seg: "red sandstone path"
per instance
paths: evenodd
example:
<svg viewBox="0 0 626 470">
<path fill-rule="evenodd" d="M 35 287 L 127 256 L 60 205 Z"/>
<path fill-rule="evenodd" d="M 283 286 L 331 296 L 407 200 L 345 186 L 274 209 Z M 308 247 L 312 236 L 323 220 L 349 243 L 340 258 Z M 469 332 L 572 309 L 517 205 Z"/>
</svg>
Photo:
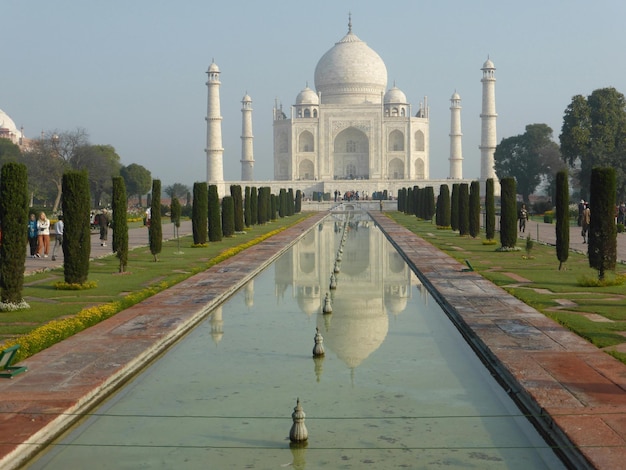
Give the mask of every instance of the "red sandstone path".
<svg viewBox="0 0 626 470">
<path fill-rule="evenodd" d="M 519 301 L 473 272 L 462 272 L 458 262 L 378 212 L 371 212 L 374 219 L 397 247 L 404 252 L 409 263 L 418 269 L 423 282 L 430 287 L 435 298 L 450 311 L 453 318 L 470 342 L 505 380 L 514 396 L 566 441 L 579 448 L 583 456 L 573 462 L 575 466 L 608 469 L 622 468 L 626 459 L 626 366 Z M 0 382 L 0 469 L 19 468 L 30 456 L 72 422 L 76 415 L 84 412 L 209 314 L 210 310 L 242 286 L 262 268 L 283 252 L 327 213 L 323 212 L 159 294 L 24 361 L 28 372 Z M 570 456 L 576 460 L 578 452 Z"/>
</svg>

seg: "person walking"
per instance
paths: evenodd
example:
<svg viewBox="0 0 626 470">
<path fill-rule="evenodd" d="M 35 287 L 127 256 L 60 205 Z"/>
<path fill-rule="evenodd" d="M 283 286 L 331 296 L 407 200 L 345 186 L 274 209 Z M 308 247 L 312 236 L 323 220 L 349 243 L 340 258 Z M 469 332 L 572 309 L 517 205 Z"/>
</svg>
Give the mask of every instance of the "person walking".
<svg viewBox="0 0 626 470">
<path fill-rule="evenodd" d="M 528 212 L 526 208 L 525 204 L 522 204 L 519 214 L 519 231 L 523 233 L 524 231 L 525 233 L 526 222 L 528 219 Z"/>
<path fill-rule="evenodd" d="M 41 212 L 38 221 L 37 219 L 38 239 L 38 249 L 35 255 L 36 258 L 41 258 L 42 253 L 44 258 L 48 258 L 50 239 L 50 221 L 44 212 Z"/>
<path fill-rule="evenodd" d="M 35 258 L 37 252 L 38 246 L 38 233 L 37 222 L 35 214 L 31 213 L 29 217 L 28 226 L 28 239 L 30 250 L 30 257 Z"/>
<path fill-rule="evenodd" d="M 98 221 L 100 229 L 100 238 L 101 246 L 105 247 L 108 237 L 108 232 L 109 220 L 106 211 L 102 211 L 98 218 Z"/>
<path fill-rule="evenodd" d="M 589 205 L 590 204 L 586 203 L 582 214 L 581 223 L 582 229 L 581 234 L 583 238 L 583 244 L 587 243 L 587 238 L 590 222 L 590 210 Z"/>
<path fill-rule="evenodd" d="M 56 254 L 57 247 L 62 246 L 63 241 L 64 227 L 63 216 L 59 216 L 58 220 L 54 226 L 55 234 L 55 243 L 53 247 L 51 259 L 54 261 L 56 260 L 55 252 Z"/>
</svg>

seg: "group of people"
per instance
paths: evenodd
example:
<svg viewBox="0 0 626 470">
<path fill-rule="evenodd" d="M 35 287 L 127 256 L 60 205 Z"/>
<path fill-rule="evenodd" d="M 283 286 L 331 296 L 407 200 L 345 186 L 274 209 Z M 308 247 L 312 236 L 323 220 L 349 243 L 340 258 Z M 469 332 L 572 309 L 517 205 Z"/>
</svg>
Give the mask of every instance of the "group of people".
<svg viewBox="0 0 626 470">
<path fill-rule="evenodd" d="M 33 212 L 30 215 L 28 223 L 28 239 L 30 250 L 30 256 L 33 258 L 48 258 L 50 246 L 50 236 L 51 224 L 45 213 L 41 212 L 38 219 Z M 58 246 L 62 245 L 64 229 L 63 217 L 59 216 L 58 221 L 54 224 L 55 242 L 52 251 L 52 260 L 56 260 L 56 251 Z"/>
</svg>

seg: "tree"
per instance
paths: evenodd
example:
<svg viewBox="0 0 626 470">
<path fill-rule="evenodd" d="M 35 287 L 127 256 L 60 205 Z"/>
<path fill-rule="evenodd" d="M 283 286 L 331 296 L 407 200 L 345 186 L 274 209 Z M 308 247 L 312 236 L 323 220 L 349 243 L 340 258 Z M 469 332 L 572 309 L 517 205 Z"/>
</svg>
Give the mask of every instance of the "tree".
<svg viewBox="0 0 626 470">
<path fill-rule="evenodd" d="M 248 186 L 245 187 L 244 202 L 244 222 L 246 227 L 250 227 L 252 225 L 251 204 L 251 188 Z"/>
<path fill-rule="evenodd" d="M 423 201 L 424 205 L 424 220 L 432 220 L 435 213 L 435 205 L 434 190 L 432 186 L 427 186 L 424 191 L 424 197 Z"/>
<path fill-rule="evenodd" d="M 493 240 L 495 237 L 495 209 L 494 186 L 494 179 L 489 177 L 486 181 L 485 200 L 485 228 L 486 236 L 487 240 Z"/>
<path fill-rule="evenodd" d="M 234 201 L 232 196 L 224 196 L 222 199 L 222 213 L 221 211 L 222 219 L 222 231 L 224 237 L 232 237 L 235 231 L 234 228 L 234 218 L 235 214 L 234 209 Z"/>
<path fill-rule="evenodd" d="M 221 218 L 220 203 L 217 185 L 209 185 L 208 190 L 208 221 L 209 241 L 214 242 L 221 241 L 223 236 L 221 224 Z"/>
<path fill-rule="evenodd" d="M 182 211 L 181 204 L 177 197 L 174 196 L 171 201 L 170 210 L 170 215 L 171 221 L 174 226 L 175 237 L 178 245 L 177 254 L 182 254 L 180 251 L 180 245 L 179 232 L 181 213 Z"/>
<path fill-rule="evenodd" d="M 9 162 L 17 162 L 21 161 L 22 153 L 19 146 L 15 144 L 10 140 L 5 138 L 0 138 L 0 165 Z"/>
<path fill-rule="evenodd" d="M 558 145 L 552 141 L 552 129 L 545 124 L 531 124 L 526 126 L 525 134 L 503 139 L 496 149 L 494 155 L 496 173 L 500 179 L 507 177 L 515 177 L 517 184 L 517 188 L 525 203 L 529 205 L 529 195 L 534 192 L 546 173 L 551 173 L 548 168 L 546 160 L 558 152 Z"/>
<path fill-rule="evenodd" d="M 60 204 L 62 192 L 62 180 L 65 172 L 71 168 L 71 160 L 79 148 L 89 145 L 89 137 L 86 131 L 80 127 L 73 131 L 48 131 L 39 139 L 34 139 L 31 143 L 29 150 L 24 155 L 24 161 L 27 166 L 30 177 L 34 184 L 31 190 L 34 194 L 54 194 L 54 200 L 52 211 L 56 212 Z"/>
<path fill-rule="evenodd" d="M 244 229 L 243 201 L 242 189 L 240 185 L 231 185 L 230 188 L 231 196 L 233 197 L 234 209 L 234 230 L 237 232 L 242 232 Z"/>
<path fill-rule="evenodd" d="M 620 199 L 626 198 L 626 162 L 623 156 L 626 151 L 626 97 L 614 88 L 595 89 L 587 98 L 580 95 L 574 96 L 565 111 L 560 139 L 562 157 L 573 168 L 579 167 L 578 177 L 581 189 L 581 198 L 587 199 L 587 189 L 589 185 L 592 168 L 597 167 L 613 167 L 616 172 L 616 180 L 617 194 Z"/>
<path fill-rule="evenodd" d="M 151 219 L 149 227 L 149 240 L 150 250 L 156 263 L 158 260 L 158 254 L 160 254 L 162 250 L 162 240 L 163 236 L 162 232 L 161 209 L 161 181 L 155 179 L 152 183 L 152 195 L 151 199 L 150 212 Z"/>
<path fill-rule="evenodd" d="M 99 207 L 103 206 L 102 200 L 103 194 L 111 194 L 113 177 L 119 176 L 121 166 L 120 162 L 120 158 L 113 147 L 109 145 L 85 145 L 76 148 L 70 159 L 70 164 L 73 169 L 87 171 L 94 205 Z"/>
<path fill-rule="evenodd" d="M 64 218 L 63 252 L 64 256 L 64 279 L 67 284 L 83 284 L 87 282 L 89 270 L 89 261 L 91 248 L 90 217 L 90 194 L 87 172 L 71 170 L 62 175 L 62 191 L 65 196 L 62 203 L 62 207 Z"/>
<path fill-rule="evenodd" d="M 301 190 L 298 189 L 296 192 L 295 207 L 295 213 L 300 213 L 301 211 L 302 198 L 302 194 Z M 275 213 L 276 211 L 274 209 L 274 219 L 275 217 Z"/>
<path fill-rule="evenodd" d="M 113 238 L 112 249 L 119 260 L 119 273 L 125 272 L 128 262 L 128 236 L 127 213 L 127 196 L 124 181 L 121 176 L 114 176 L 112 179 L 112 216 Z"/>
<path fill-rule="evenodd" d="M 2 303 L 9 303 L 19 305 L 23 303 L 22 293 L 24 278 L 24 268 L 26 256 L 27 234 L 26 227 L 28 220 L 28 210 L 27 169 L 25 165 L 15 162 L 6 162 L 0 170 L 0 219 L 2 223 L 2 242 L 0 246 L 0 295 Z"/>
<path fill-rule="evenodd" d="M 279 201 L 278 206 L 279 217 L 283 218 L 286 214 L 286 207 L 285 209 L 286 201 L 286 193 L 284 188 L 279 189 Z"/>
<path fill-rule="evenodd" d="M 140 205 L 142 201 L 142 196 L 150 191 L 152 181 L 152 177 L 150 171 L 138 164 L 133 163 L 120 169 L 120 174 L 124 179 L 128 196 L 138 196 Z"/>
<path fill-rule="evenodd" d="M 469 185 L 466 183 L 459 184 L 458 207 L 458 228 L 460 236 L 469 235 Z"/>
<path fill-rule="evenodd" d="M 567 261 L 569 254 L 570 228 L 569 219 L 569 193 L 568 176 L 567 171 L 561 171 L 557 174 L 556 181 L 556 234 L 556 252 L 559 262 L 559 270 L 562 270 L 563 264 Z"/>
<path fill-rule="evenodd" d="M 480 231 L 480 186 L 479 181 L 472 181 L 470 186 L 469 203 L 469 234 L 474 238 L 478 236 Z"/>
<path fill-rule="evenodd" d="M 208 188 L 206 183 L 202 182 L 195 182 L 193 188 L 192 224 L 193 240 L 195 245 L 199 245 L 206 244 L 208 239 Z"/>
<path fill-rule="evenodd" d="M 250 208 L 251 220 L 251 224 L 254 225 L 258 224 L 258 192 L 257 188 L 253 186 L 250 192 Z"/>
<path fill-rule="evenodd" d="M 615 215 L 616 191 L 616 171 L 612 168 L 603 168 L 597 167 L 592 169 L 590 180 L 591 189 L 590 200 L 591 219 L 589 224 L 588 245 L 589 266 L 598 270 L 598 278 L 603 281 L 606 271 L 615 269 L 617 252 L 617 231 L 614 219 Z"/>
<path fill-rule="evenodd" d="M 451 227 L 454 231 L 458 230 L 459 226 L 459 183 L 454 183 L 452 187 L 451 202 Z"/>
<path fill-rule="evenodd" d="M 501 209 L 500 232 L 500 239 L 503 250 L 515 249 L 517 240 L 517 206 L 516 201 L 517 197 L 516 188 L 516 183 L 514 177 L 507 177 L 500 180 L 501 188 Z"/>
<path fill-rule="evenodd" d="M 174 183 L 174 184 L 166 187 L 164 191 L 172 200 L 175 197 L 179 199 L 179 200 L 185 197 L 189 192 L 189 187 L 181 183 Z"/>
<path fill-rule="evenodd" d="M 436 223 L 438 226 L 443 227 L 450 228 L 450 192 L 448 184 L 442 184 L 440 187 L 440 191 L 439 196 L 437 200 L 437 207 L 438 219 Z"/>
</svg>

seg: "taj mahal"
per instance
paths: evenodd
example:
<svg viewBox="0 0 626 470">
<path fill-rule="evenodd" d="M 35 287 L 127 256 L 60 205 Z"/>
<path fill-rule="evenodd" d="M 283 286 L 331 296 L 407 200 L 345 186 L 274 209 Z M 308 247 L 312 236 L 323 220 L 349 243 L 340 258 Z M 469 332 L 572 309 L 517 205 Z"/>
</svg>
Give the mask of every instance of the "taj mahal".
<svg viewBox="0 0 626 470">
<path fill-rule="evenodd" d="M 314 90 L 307 85 L 295 98 L 295 102 L 287 109 L 277 100 L 273 110 L 273 155 L 274 177 L 273 181 L 255 181 L 254 176 L 254 157 L 252 123 L 252 98 L 246 93 L 241 102 L 242 109 L 241 181 L 223 181 L 222 119 L 220 109 L 220 69 L 214 61 L 208 68 L 207 134 L 206 139 L 207 183 L 217 185 L 220 195 L 228 194 L 230 184 L 269 186 L 276 192 L 281 188 L 300 189 L 304 194 L 360 191 L 364 195 L 385 191 L 394 196 L 399 189 L 411 186 L 433 186 L 438 193 L 439 185 L 464 182 L 462 165 L 461 98 L 455 90 L 450 99 L 450 133 L 449 176 L 444 179 L 430 179 L 429 110 L 427 96 L 416 107 L 409 103 L 404 92 L 394 85 L 388 88 L 388 72 L 383 59 L 354 33 L 350 18 L 347 33 L 319 59 L 314 71 Z M 490 177 L 496 181 L 493 156 L 496 148 L 495 67 L 489 58 L 482 66 L 481 159 L 481 184 Z"/>
</svg>

